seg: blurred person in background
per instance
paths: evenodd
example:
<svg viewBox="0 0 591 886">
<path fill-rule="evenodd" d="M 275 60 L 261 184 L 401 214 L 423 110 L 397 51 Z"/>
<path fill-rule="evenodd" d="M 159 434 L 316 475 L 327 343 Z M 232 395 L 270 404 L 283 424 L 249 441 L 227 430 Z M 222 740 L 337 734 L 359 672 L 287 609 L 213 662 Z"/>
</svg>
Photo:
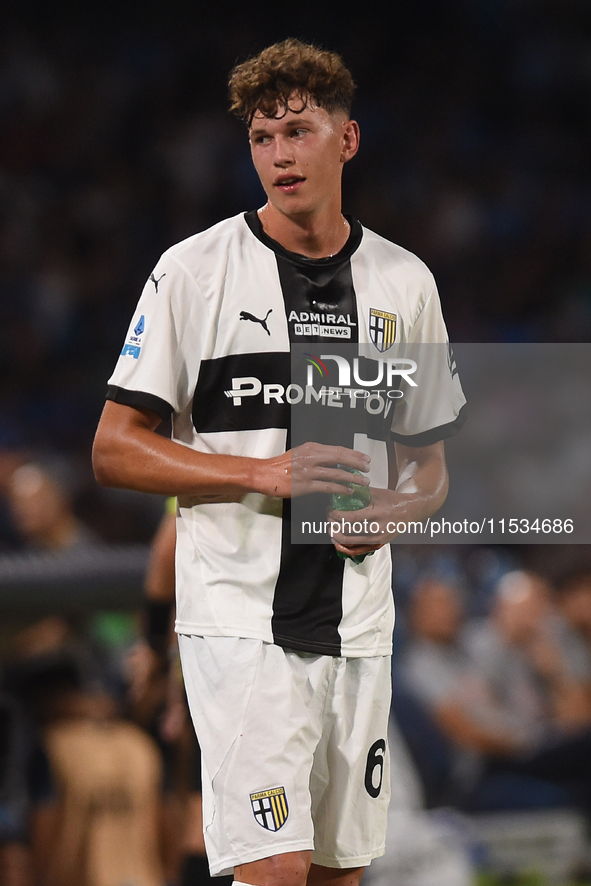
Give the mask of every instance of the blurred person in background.
<svg viewBox="0 0 591 886">
<path fill-rule="evenodd" d="M 90 689 L 84 685 L 76 662 L 68 652 L 56 651 L 21 660 L 19 676 L 20 691 L 32 716 L 41 730 L 53 787 L 53 796 L 36 809 L 32 819 L 30 842 L 35 881 L 38 886 L 120 886 L 125 882 L 139 886 L 163 886 L 160 825 L 161 759 L 158 749 L 144 731 L 120 717 L 112 700 L 106 693 Z"/>
<path fill-rule="evenodd" d="M 406 687 L 427 714 L 431 728 L 448 751 L 452 777 L 458 803 L 462 808 L 480 810 L 575 805 L 591 814 L 591 719 L 586 685 L 571 671 L 562 641 L 560 618 L 552 607 L 548 585 L 533 573 L 508 573 L 499 584 L 490 618 L 464 626 L 461 598 L 455 589 L 440 582 L 426 581 L 419 585 L 411 602 L 410 621 L 414 635 L 404 655 L 403 678 Z M 463 778 L 453 780 L 454 766 Z"/>
<path fill-rule="evenodd" d="M 587 568 L 571 572 L 561 578 L 557 585 L 555 596 L 555 604 L 563 620 L 565 639 L 571 670 L 578 675 L 583 682 L 591 687 L 591 571 Z"/>
<path fill-rule="evenodd" d="M 2 684 L 3 690 L 0 694 L 0 842 L 2 846 L 0 883 L 4 886 L 17 886 L 36 883 L 34 847 L 38 824 L 43 821 L 56 799 L 55 788 L 42 731 L 42 723 L 37 704 L 31 704 L 30 683 L 35 681 L 38 670 L 67 656 L 86 675 L 86 679 L 94 682 L 100 668 L 91 651 L 65 619 L 56 615 L 44 618 L 30 625 L 13 637 L 3 664 Z M 40 695 L 39 704 L 44 705 L 46 700 Z"/>
<path fill-rule="evenodd" d="M 506 706 L 520 718 L 534 745 L 591 727 L 591 671 L 581 661 L 577 639 L 554 604 L 551 586 L 534 572 L 514 571 L 505 575 L 498 584 L 490 618 L 471 626 L 467 636 L 467 645 L 474 662 Z"/>
<path fill-rule="evenodd" d="M 424 578 L 413 589 L 408 611 L 409 638 L 401 658 L 394 691 L 394 708 L 424 779 L 428 802 L 432 805 L 462 804 L 482 778 L 484 758 L 518 752 L 522 746 L 516 721 L 500 704 L 489 684 L 474 667 L 463 642 L 464 611 L 461 592 L 454 584 L 435 578 Z"/>
<path fill-rule="evenodd" d="M 74 470 L 65 459 L 54 457 L 27 462 L 19 466 L 11 473 L 6 485 L 7 499 L 15 527 L 23 544 L 28 547 L 56 551 L 72 551 L 99 544 L 98 539 L 75 514 L 73 506 L 73 494 L 76 480 Z"/>
</svg>

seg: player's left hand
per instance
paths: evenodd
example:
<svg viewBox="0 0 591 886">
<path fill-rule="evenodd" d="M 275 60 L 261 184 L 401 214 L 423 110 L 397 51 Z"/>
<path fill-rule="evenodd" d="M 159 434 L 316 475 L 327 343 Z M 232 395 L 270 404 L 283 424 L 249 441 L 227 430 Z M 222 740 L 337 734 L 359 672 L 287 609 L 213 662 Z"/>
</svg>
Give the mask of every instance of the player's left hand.
<svg viewBox="0 0 591 886">
<path fill-rule="evenodd" d="M 396 520 L 397 509 L 406 505 L 409 498 L 389 489 L 371 488 L 372 501 L 366 508 L 353 511 L 329 510 L 327 518 L 334 525 L 338 524 L 344 531 L 331 532 L 332 541 L 338 551 L 353 556 L 376 550 L 396 537 L 397 532 L 388 531 Z M 350 530 L 356 524 L 360 525 L 361 531 L 355 534 Z"/>
</svg>

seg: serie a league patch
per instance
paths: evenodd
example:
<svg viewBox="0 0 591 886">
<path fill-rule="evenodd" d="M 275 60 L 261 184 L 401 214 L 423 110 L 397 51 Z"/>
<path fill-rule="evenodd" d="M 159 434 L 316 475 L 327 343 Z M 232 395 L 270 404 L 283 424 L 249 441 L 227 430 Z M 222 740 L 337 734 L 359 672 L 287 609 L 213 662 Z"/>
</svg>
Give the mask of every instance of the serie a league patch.
<svg viewBox="0 0 591 886">
<path fill-rule="evenodd" d="M 378 350 L 378 351 L 383 352 L 387 350 L 394 344 L 396 332 L 397 315 L 373 308 L 371 308 L 369 318 L 369 331 L 371 340 Z"/>
<path fill-rule="evenodd" d="M 259 825 L 268 830 L 275 831 L 279 830 L 285 823 L 288 817 L 289 811 L 287 800 L 284 787 L 278 787 L 271 789 L 249 794 L 254 816 Z"/>
<path fill-rule="evenodd" d="M 133 330 L 133 334 L 130 334 L 121 352 L 121 356 L 132 356 L 135 360 L 139 358 L 141 351 L 141 337 L 145 329 L 145 316 L 142 314 L 139 319 Z"/>
</svg>

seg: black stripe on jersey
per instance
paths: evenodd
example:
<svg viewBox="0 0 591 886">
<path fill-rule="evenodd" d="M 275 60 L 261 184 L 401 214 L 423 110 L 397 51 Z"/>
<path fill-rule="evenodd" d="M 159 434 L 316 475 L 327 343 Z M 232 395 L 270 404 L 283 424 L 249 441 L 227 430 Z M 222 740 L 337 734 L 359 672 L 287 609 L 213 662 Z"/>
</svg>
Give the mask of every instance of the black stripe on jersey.
<svg viewBox="0 0 591 886">
<path fill-rule="evenodd" d="M 338 556 L 332 543 L 321 545 L 291 545 L 291 500 L 287 499 L 283 503 L 282 540 L 280 570 L 276 585 L 271 625 L 274 641 L 279 646 L 321 654 L 337 656 L 341 654 L 341 639 L 338 629 L 342 616 L 343 577 L 345 564 Z"/>
<path fill-rule="evenodd" d="M 281 385 L 284 390 L 290 385 L 291 361 L 289 352 L 264 352 L 236 354 L 202 361 L 194 394 L 192 408 L 192 419 L 197 433 L 253 430 L 272 428 L 288 428 L 290 419 L 289 404 L 277 401 L 286 399 L 279 394 L 275 397 L 266 392 L 269 403 L 265 403 L 265 385 Z M 239 405 L 236 398 L 227 393 L 234 389 L 235 380 L 242 378 L 255 378 L 261 383 L 261 391 L 253 396 L 243 395 Z"/>
<path fill-rule="evenodd" d="M 157 414 L 163 421 L 167 421 L 171 416 L 173 412 L 173 408 L 167 401 L 152 394 L 144 392 L 132 390 L 128 390 L 115 385 L 109 385 L 107 389 L 106 399 L 111 400 L 117 403 L 139 409 L 148 409 Z"/>
<path fill-rule="evenodd" d="M 350 338 L 346 339 L 346 343 L 357 343 L 359 339 L 358 330 L 357 305 L 353 286 L 350 262 L 346 259 L 338 265 L 322 266 L 316 268 L 300 267 L 293 260 L 277 255 L 277 262 L 281 286 L 284 294 L 290 339 L 293 344 L 322 344 L 326 346 L 330 340 L 313 334 L 303 335 L 296 335 L 296 322 L 289 319 L 293 311 L 296 315 L 315 313 L 319 316 L 340 315 L 351 319 L 354 325 L 342 324 L 341 328 L 349 330 Z M 338 330 L 340 325 L 333 323 L 328 328 Z"/>
<path fill-rule="evenodd" d="M 342 620 L 343 581 L 345 564 L 338 556 L 328 536 L 322 545 L 292 545 L 291 540 L 291 500 L 285 500 L 283 507 L 281 557 L 273 604 L 272 629 L 274 640 L 278 645 L 322 654 L 341 655 L 341 639 L 338 628 Z M 266 235 L 256 212 L 246 214 L 245 220 L 257 238 L 275 252 L 291 343 L 327 344 L 328 339 L 313 335 L 296 335 L 295 323 L 289 321 L 292 310 L 299 316 L 303 312 L 343 315 L 351 332 L 350 342 L 358 342 L 357 302 L 351 274 L 350 258 L 362 240 L 362 228 L 354 219 L 350 219 L 351 233 L 343 249 L 337 255 L 321 259 L 313 259 L 290 252 Z M 288 428 L 287 449 L 292 447 L 292 434 Z"/>
<path fill-rule="evenodd" d="M 390 431 L 390 435 L 393 440 L 409 447 L 420 447 L 427 446 L 448 438 L 456 434 L 460 429 L 467 418 L 466 403 L 461 408 L 457 416 L 453 421 L 441 426 L 413 435 L 402 435 Z"/>
</svg>

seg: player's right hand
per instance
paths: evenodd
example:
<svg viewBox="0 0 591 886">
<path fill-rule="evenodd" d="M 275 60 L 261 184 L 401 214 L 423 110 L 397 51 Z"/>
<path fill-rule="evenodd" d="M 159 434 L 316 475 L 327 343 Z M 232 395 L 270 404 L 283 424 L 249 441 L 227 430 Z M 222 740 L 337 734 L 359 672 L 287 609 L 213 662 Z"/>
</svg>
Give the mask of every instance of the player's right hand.
<svg viewBox="0 0 591 886">
<path fill-rule="evenodd" d="M 341 493 L 348 494 L 352 492 L 351 473 L 335 466 L 339 464 L 367 473 L 370 465 L 370 457 L 361 452 L 340 446 L 334 446 L 308 442 L 273 458 L 262 460 L 256 484 L 257 491 L 267 495 L 285 498 L 291 498 L 313 493 Z M 369 477 L 355 475 L 355 484 L 360 485 L 369 485 Z"/>
</svg>

